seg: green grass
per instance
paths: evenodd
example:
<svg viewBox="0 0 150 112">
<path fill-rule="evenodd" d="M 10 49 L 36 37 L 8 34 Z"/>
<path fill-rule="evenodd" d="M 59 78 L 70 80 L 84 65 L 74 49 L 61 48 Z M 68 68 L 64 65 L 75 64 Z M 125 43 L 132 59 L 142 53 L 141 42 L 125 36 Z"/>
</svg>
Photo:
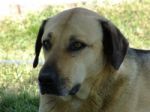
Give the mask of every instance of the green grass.
<svg viewBox="0 0 150 112">
<path fill-rule="evenodd" d="M 149 27 L 150 18 L 149 14 L 150 10 L 150 2 L 143 1 L 143 3 L 136 2 L 132 4 L 126 4 L 118 5 L 110 7 L 105 6 L 103 9 L 99 8 L 96 10 L 106 16 L 106 18 L 109 18 L 122 32 L 129 41 L 131 47 L 142 48 L 150 48 L 150 36 L 149 38 L 150 32 L 150 25 Z"/>
<path fill-rule="evenodd" d="M 32 96 L 30 95 L 26 92 L 24 93 L 19 93 L 21 94 L 15 93 L 13 93 L 9 94 L 11 93 L 7 94 L 9 93 L 2 94 L 2 98 L 1 99 L 2 101 L 0 103 L 1 107 L 0 108 L 0 112 L 36 112 L 38 109 L 38 102 L 39 102 L 37 97 L 36 96 Z"/>
<path fill-rule="evenodd" d="M 33 69 L 31 64 L 16 65 L 10 64 L 0 64 L 0 112 L 37 112 L 39 103 L 38 87 L 37 82 L 38 72 L 40 67 Z M 20 19 L 15 20 L 10 18 L 6 18 L 5 20 L 0 22 L 0 60 L 8 59 L 9 60 L 33 60 L 34 56 L 34 43 L 36 38 L 37 32 L 42 20 L 50 16 L 54 15 L 59 11 L 63 10 L 63 7 L 58 8 L 50 7 L 41 12 L 33 13 L 28 14 Z M 149 0 L 146 0 L 141 3 L 135 2 L 137 3 L 119 5 L 95 7 L 94 10 L 108 18 L 119 28 L 128 39 L 131 47 L 150 49 L 150 24 L 149 26 L 150 20 L 150 15 L 149 17 L 150 7 L 149 9 L 150 4 Z"/>
<path fill-rule="evenodd" d="M 0 112 L 36 112 L 38 109 L 39 100 L 38 99 L 38 91 L 37 80 L 38 68 L 35 70 L 32 69 L 32 66 L 26 65 L 9 65 L 1 64 L 0 67 L 1 68 L 0 73 L 0 94 Z"/>
</svg>

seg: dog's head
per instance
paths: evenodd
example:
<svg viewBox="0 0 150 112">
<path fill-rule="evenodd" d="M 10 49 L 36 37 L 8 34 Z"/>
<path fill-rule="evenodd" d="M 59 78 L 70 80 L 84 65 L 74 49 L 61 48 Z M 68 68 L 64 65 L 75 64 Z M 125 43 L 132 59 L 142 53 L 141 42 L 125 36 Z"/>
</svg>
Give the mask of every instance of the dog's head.
<svg viewBox="0 0 150 112">
<path fill-rule="evenodd" d="M 42 94 L 52 94 L 61 96 L 74 95 L 80 91 L 82 91 L 82 86 L 86 80 L 95 77 L 99 74 L 106 65 L 113 66 L 114 70 L 118 70 L 125 56 L 128 47 L 128 43 L 124 37 L 116 27 L 111 23 L 107 20 L 95 13 L 86 9 L 78 8 L 65 11 L 55 16 L 44 21 L 43 22 L 39 30 L 36 42 L 35 51 L 36 56 L 34 61 L 33 66 L 36 67 L 38 63 L 38 59 L 40 52 L 41 48 L 43 48 L 45 58 L 45 62 L 39 74 L 39 81 L 40 89 Z"/>
</svg>

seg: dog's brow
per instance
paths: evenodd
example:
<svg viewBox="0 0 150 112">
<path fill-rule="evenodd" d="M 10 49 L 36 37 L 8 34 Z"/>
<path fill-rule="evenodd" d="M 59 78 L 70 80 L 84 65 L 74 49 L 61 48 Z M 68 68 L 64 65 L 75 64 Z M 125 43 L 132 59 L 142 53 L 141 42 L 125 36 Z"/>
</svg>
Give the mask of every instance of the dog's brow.
<svg viewBox="0 0 150 112">
<path fill-rule="evenodd" d="M 74 35 L 71 35 L 69 41 L 72 42 L 77 41 L 81 41 L 82 43 L 83 39 L 82 41 L 78 36 Z"/>
<path fill-rule="evenodd" d="M 85 40 L 84 39 L 86 38 L 81 38 L 81 36 L 73 35 L 71 35 L 69 41 L 70 43 L 78 41 L 77 42 L 87 43 L 85 44 L 89 45 L 91 44 L 87 44 L 89 43 Z"/>
<path fill-rule="evenodd" d="M 77 40 L 77 36 L 73 35 L 71 35 L 70 38 L 70 42 Z"/>
</svg>

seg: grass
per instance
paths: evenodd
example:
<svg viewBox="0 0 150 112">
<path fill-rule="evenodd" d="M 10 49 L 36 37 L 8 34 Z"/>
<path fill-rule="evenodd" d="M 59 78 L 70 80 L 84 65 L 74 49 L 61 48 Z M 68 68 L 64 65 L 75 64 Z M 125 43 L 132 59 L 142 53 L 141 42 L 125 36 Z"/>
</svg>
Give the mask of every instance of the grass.
<svg viewBox="0 0 150 112">
<path fill-rule="evenodd" d="M 35 112 L 39 109 L 37 108 L 38 106 L 38 98 L 34 96 L 29 95 L 26 91 L 25 93 L 17 94 L 18 93 L 14 94 L 15 93 L 10 94 L 6 93 L 4 96 L 3 94 L 1 100 L 2 100 L 0 104 L 1 105 L 0 110 L 2 112 Z"/>
<path fill-rule="evenodd" d="M 0 112 L 36 112 L 38 109 L 39 100 L 38 99 L 38 93 L 37 78 L 38 70 L 34 70 L 33 71 L 32 66 L 26 65 L 9 65 L 1 64 L 0 67 L 1 68 L 0 73 L 0 86 Z"/>
<path fill-rule="evenodd" d="M 143 4 L 138 2 L 135 2 L 133 6 L 133 4 L 126 4 L 118 5 L 110 7 L 105 6 L 103 10 L 99 8 L 96 10 L 101 13 L 111 20 L 115 24 L 116 24 L 128 40 L 129 40 L 130 44 L 131 47 L 142 48 L 150 48 L 150 36 L 149 38 L 150 32 L 150 28 L 149 24 L 150 20 L 149 14 L 150 8 L 149 9 L 150 3 L 150 2 L 144 2 Z M 116 13 L 113 13 L 114 12 Z"/>
<path fill-rule="evenodd" d="M 13 64 L 0 64 L 0 112 L 37 112 L 39 103 L 37 79 L 40 67 L 33 69 L 31 64 L 25 64 L 21 65 Z M 20 19 L 15 20 L 10 18 L 6 18 L 5 20 L 0 22 L 0 60 L 6 60 L 4 59 L 13 60 L 33 60 L 34 56 L 34 44 L 36 37 L 37 32 L 42 20 L 50 16 L 54 15 L 59 11 L 64 10 L 61 8 L 49 7 L 43 11 L 35 13 L 31 13 L 24 16 Z M 150 20 L 150 15 L 149 17 L 150 7 L 149 9 L 150 4 L 149 0 L 144 0 L 142 3 L 136 2 L 133 4 L 124 4 L 108 6 L 97 6 L 92 10 L 95 10 L 111 20 L 123 33 L 128 39 L 131 47 L 150 49 L 150 24 L 149 26 Z M 88 6 L 83 6 L 86 7 Z"/>
</svg>

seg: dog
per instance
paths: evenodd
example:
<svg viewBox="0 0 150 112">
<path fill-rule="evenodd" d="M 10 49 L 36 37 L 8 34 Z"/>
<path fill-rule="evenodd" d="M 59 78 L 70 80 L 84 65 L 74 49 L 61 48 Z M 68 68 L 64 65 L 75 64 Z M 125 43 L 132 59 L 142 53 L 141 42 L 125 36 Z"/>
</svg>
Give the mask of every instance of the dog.
<svg viewBox="0 0 150 112">
<path fill-rule="evenodd" d="M 150 110 L 150 50 L 142 50 L 138 49 L 130 48 L 127 40 L 118 28 L 111 22 L 104 17 L 99 15 L 95 12 L 82 8 L 72 8 L 64 11 L 54 16 L 43 21 L 38 33 L 36 42 L 35 47 L 35 58 L 33 64 L 34 69 L 38 64 L 38 60 L 40 53 L 41 47 L 43 50 L 45 61 L 39 73 L 38 79 L 40 91 L 40 101 L 39 112 L 149 112 Z"/>
</svg>

